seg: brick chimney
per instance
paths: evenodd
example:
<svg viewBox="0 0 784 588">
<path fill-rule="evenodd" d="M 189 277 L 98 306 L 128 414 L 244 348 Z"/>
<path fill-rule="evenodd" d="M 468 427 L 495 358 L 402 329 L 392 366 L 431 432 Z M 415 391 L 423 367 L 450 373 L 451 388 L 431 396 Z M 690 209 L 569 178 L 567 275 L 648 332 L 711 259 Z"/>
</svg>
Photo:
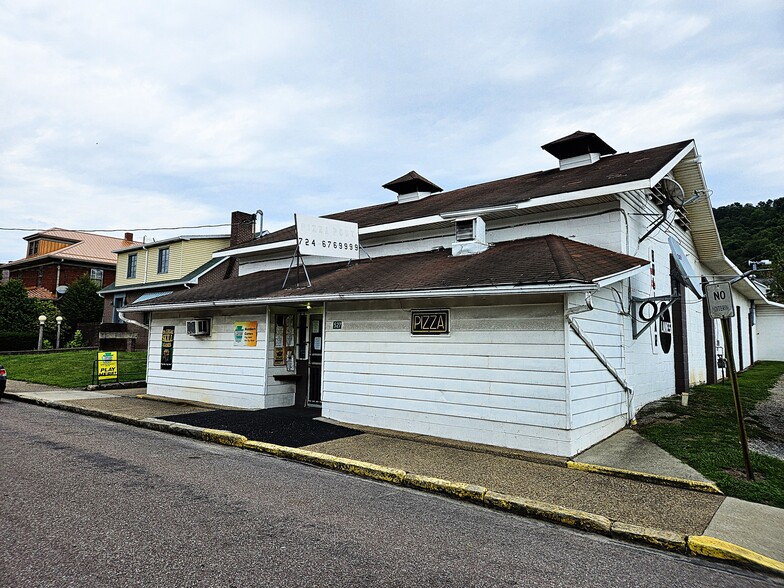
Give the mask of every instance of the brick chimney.
<svg viewBox="0 0 784 588">
<path fill-rule="evenodd" d="M 231 217 L 231 228 L 230 247 L 238 244 L 252 240 L 255 235 L 255 214 L 238 211 L 233 211 Z"/>
<path fill-rule="evenodd" d="M 133 241 L 133 233 L 129 232 L 126 232 L 124 236 L 124 240 L 129 241 Z"/>
</svg>

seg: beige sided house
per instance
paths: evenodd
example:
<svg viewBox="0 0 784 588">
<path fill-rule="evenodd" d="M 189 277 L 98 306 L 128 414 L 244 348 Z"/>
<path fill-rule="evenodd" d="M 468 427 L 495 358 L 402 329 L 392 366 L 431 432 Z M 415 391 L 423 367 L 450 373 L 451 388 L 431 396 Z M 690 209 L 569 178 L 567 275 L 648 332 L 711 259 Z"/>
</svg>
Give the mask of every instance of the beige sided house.
<svg viewBox="0 0 784 588">
<path fill-rule="evenodd" d="M 232 245 L 230 235 L 185 235 L 136 245 L 116 250 L 117 260 L 116 281 L 98 292 L 105 300 L 103 322 L 100 334 L 101 348 L 107 350 L 122 350 L 143 349 L 147 348 L 147 336 L 151 315 L 146 312 L 123 312 L 124 307 L 135 302 L 143 302 L 203 283 L 225 278 L 233 266 L 224 258 L 213 258 L 213 253 Z M 238 234 L 248 239 L 254 236 L 253 224 L 246 224 Z"/>
</svg>

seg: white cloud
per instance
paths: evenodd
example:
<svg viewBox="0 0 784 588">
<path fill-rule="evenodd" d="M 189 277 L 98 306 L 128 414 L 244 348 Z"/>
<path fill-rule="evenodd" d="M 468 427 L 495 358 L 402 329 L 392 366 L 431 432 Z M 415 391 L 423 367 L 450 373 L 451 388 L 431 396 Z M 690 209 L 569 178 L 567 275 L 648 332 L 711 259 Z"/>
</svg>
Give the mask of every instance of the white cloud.
<svg viewBox="0 0 784 588">
<path fill-rule="evenodd" d="M 632 39 L 652 51 L 664 50 L 680 44 L 701 34 L 710 25 L 710 19 L 705 13 L 695 14 L 688 14 L 670 7 L 658 10 L 634 10 L 599 30 L 593 40 L 601 40 L 607 37 L 621 39 Z"/>
<path fill-rule="evenodd" d="M 555 161 L 538 146 L 578 129 L 596 132 L 621 152 L 694 137 L 704 158 L 707 178 L 717 195 L 726 186 L 752 185 L 750 199 L 767 189 L 770 198 L 783 195 L 780 157 L 784 56 L 780 27 L 784 10 L 779 3 L 759 0 L 746 4 L 651 2 L 628 5 L 610 0 L 590 3 L 448 2 L 297 2 L 291 3 L 150 1 L 109 3 L 20 0 L 4 2 L 0 27 L 0 225 L 39 228 L 65 224 L 66 228 L 181 226 L 226 222 L 231 211 L 264 209 L 268 226 L 288 224 L 299 207 L 317 215 L 392 199 L 380 185 L 414 168 L 445 189 L 551 167 Z M 0 232 L 0 260 L 21 257 L 23 233 Z"/>
</svg>

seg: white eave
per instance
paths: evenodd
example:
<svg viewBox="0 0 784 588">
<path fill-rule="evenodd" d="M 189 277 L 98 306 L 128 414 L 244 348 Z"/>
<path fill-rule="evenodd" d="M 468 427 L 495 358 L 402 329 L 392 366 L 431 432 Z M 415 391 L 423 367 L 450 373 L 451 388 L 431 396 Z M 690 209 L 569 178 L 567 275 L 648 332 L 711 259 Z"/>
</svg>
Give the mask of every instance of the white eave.
<svg viewBox="0 0 784 588">
<path fill-rule="evenodd" d="M 139 312 L 158 311 L 162 312 L 206 308 L 219 308 L 243 306 L 274 305 L 284 305 L 288 303 L 327 302 L 355 300 L 377 300 L 411 298 L 458 297 L 485 295 L 540 294 L 559 294 L 575 292 L 594 292 L 601 287 L 594 283 L 568 282 L 569 283 L 550 284 L 495 286 L 464 288 L 449 288 L 434 290 L 382 292 L 376 293 L 359 293 L 303 294 L 295 296 L 262 297 L 251 299 L 210 301 L 161 305 L 139 306 L 130 306 L 129 311 Z"/>
<path fill-rule="evenodd" d="M 433 215 L 428 217 L 424 217 L 390 223 L 359 228 L 359 234 L 365 236 L 376 236 L 383 233 L 394 232 L 411 228 L 418 228 L 440 223 L 444 223 L 444 219 L 439 215 Z M 217 258 L 220 257 L 243 256 L 263 252 L 268 252 L 288 249 L 296 246 L 296 242 L 293 238 L 288 240 L 275 242 L 221 251 L 213 253 L 213 257 Z"/>
<path fill-rule="evenodd" d="M 646 268 L 649 264 L 641 264 L 630 269 L 622 271 L 617 273 L 593 280 L 593 283 L 597 285 L 597 287 L 602 288 L 625 279 L 630 278 Z"/>
</svg>

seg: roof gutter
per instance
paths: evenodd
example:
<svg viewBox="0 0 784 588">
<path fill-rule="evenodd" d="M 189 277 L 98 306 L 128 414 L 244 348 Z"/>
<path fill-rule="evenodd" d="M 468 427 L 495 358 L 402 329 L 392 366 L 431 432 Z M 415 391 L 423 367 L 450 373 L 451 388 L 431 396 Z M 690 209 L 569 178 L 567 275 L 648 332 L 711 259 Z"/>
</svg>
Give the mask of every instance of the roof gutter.
<svg viewBox="0 0 784 588">
<path fill-rule="evenodd" d="M 368 293 L 311 294 L 283 297 L 273 297 L 237 300 L 207 301 L 188 303 L 133 306 L 129 311 L 137 312 L 158 311 L 174 311 L 207 308 L 229 308 L 233 307 L 315 302 L 333 302 L 359 300 L 380 300 L 408 298 L 461 297 L 484 295 L 541 294 L 559 294 L 575 292 L 591 293 L 599 289 L 598 284 L 573 282 L 556 285 L 546 284 L 519 286 L 503 286 L 415 291 Z"/>
</svg>

